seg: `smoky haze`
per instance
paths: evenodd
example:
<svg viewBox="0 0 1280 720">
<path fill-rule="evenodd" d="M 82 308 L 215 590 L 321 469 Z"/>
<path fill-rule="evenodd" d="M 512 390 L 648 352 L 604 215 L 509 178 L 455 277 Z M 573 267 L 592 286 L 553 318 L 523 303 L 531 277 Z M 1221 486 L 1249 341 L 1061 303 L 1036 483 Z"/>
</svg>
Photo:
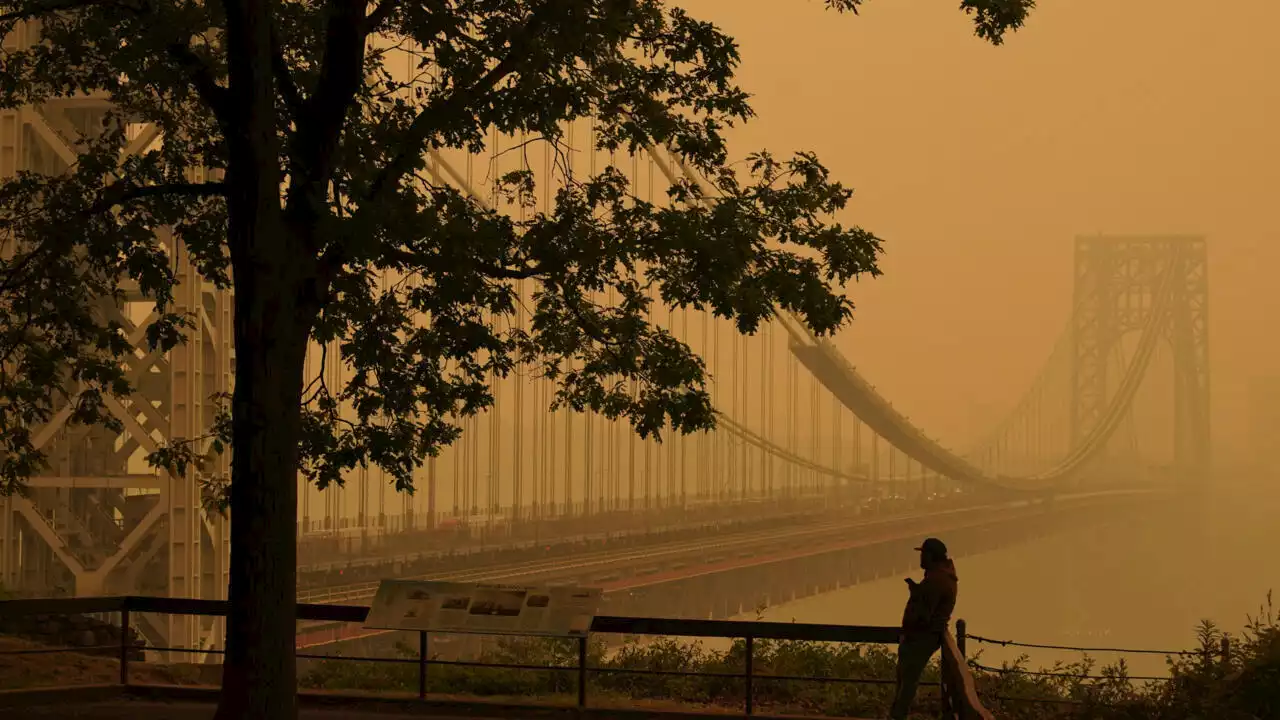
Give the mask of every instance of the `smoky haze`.
<svg viewBox="0 0 1280 720">
<path fill-rule="evenodd" d="M 859 17 L 833 18 L 818 1 L 780 4 L 761 0 L 686 0 L 693 15 L 715 22 L 739 41 L 743 58 L 739 75 L 760 117 L 734 133 L 735 149 L 812 150 L 856 194 L 846 217 L 885 237 L 884 277 L 849 288 L 859 311 L 837 343 L 881 392 L 926 429 L 953 447 L 966 447 L 1006 415 L 1030 384 L 1071 313 L 1072 239 L 1079 234 L 1203 234 L 1209 240 L 1214 459 L 1230 466 L 1248 452 L 1248 397 L 1252 379 L 1276 375 L 1278 347 L 1260 323 L 1280 310 L 1273 274 L 1280 257 L 1280 225 L 1274 200 L 1280 188 L 1280 84 L 1274 82 L 1280 51 L 1271 34 L 1280 23 L 1280 5 L 1269 0 L 1225 0 L 1211 6 L 1185 0 L 1079 0 L 1041 3 L 1026 26 L 999 48 L 978 40 L 952 2 L 881 0 L 866 3 Z"/>
<path fill-rule="evenodd" d="M 1280 133 L 1279 46 L 1273 41 L 1280 5 L 1269 0 L 1226 0 L 1211 5 L 1183 0 L 1080 0 L 1040 3 L 1027 26 L 998 48 L 976 39 L 952 2 L 882 0 L 866 3 L 860 17 L 835 20 L 816 2 L 791 4 L 784 14 L 773 1 L 689 0 L 682 4 L 736 36 L 743 54 L 741 77 L 760 117 L 734 133 L 736 148 L 813 149 L 837 178 L 857 189 L 847 217 L 887 239 L 882 278 L 848 288 L 859 309 L 836 343 L 885 396 L 950 447 L 966 447 L 1004 417 L 1028 388 L 1071 313 L 1073 240 L 1077 235 L 1192 233 L 1208 237 L 1212 420 L 1216 485 L 1253 484 L 1239 495 L 1224 490 L 1201 517 L 1135 518 L 1135 528 L 1061 537 L 960 561 L 961 601 L 956 612 L 990 634 L 1062 643 L 1181 648 L 1194 643 L 1193 624 L 1208 617 L 1234 630 L 1280 580 L 1274 569 L 1259 565 L 1260 549 L 1278 540 L 1269 525 L 1280 509 L 1270 478 L 1253 469 L 1273 442 L 1280 423 L 1249 397 L 1276 383 L 1278 346 L 1265 323 L 1280 310 L 1274 272 L 1280 257 Z M 898 577 L 770 610 L 769 618 L 825 622 L 892 622 L 905 596 Z M 1147 396 L 1168 398 L 1167 379 L 1158 371 L 1148 380 Z M 1135 671 L 1164 674 L 1163 658 L 1136 659 Z M 1032 664 L 1077 657 L 1040 652 Z M 1019 653 L 987 650 L 987 660 L 1011 659 Z"/>
<path fill-rule="evenodd" d="M 1072 314 L 1073 240 L 1080 235 L 1197 234 L 1208 238 L 1213 451 L 1218 485 L 1256 478 L 1260 432 L 1257 388 L 1278 382 L 1275 340 L 1259 331 L 1261 319 L 1280 309 L 1270 274 L 1280 257 L 1280 221 L 1270 202 L 1280 188 L 1280 141 L 1273 129 L 1280 114 L 1280 88 L 1269 80 L 1280 56 L 1268 33 L 1280 20 L 1280 5 L 1264 0 L 1222 2 L 1212 19 L 1190 0 L 1086 0 L 1041 4 L 1025 27 L 997 48 L 973 36 L 971 22 L 946 1 L 873 0 L 858 17 L 833 15 L 819 1 L 687 0 L 677 3 L 735 36 L 741 47 L 740 83 L 754 96 L 755 120 L 731 132 L 731 152 L 812 150 L 856 195 L 840 221 L 865 226 L 885 239 L 884 276 L 848 287 L 858 310 L 834 342 L 884 397 L 945 446 L 962 453 L 984 440 L 1028 392 Z M 589 473 L 605 478 L 594 493 L 618 503 L 634 495 L 672 496 L 675 476 L 705 476 L 696 439 L 672 446 L 636 445 L 621 426 L 604 438 L 600 419 L 546 415 L 547 390 L 524 377 L 497 383 L 497 425 L 487 414 L 467 423 L 463 440 L 440 456 L 437 513 L 481 511 L 491 496 L 508 505 L 514 484 L 543 486 L 543 502 L 582 502 Z M 809 377 L 790 380 L 783 333 L 747 341 L 738 365 L 738 339 L 722 322 L 708 335 L 699 316 L 658 310 L 654 317 L 708 358 L 716 404 L 748 425 L 818 461 L 850 470 L 857 457 L 811 416 L 831 412 L 828 394 L 811 395 Z M 1165 463 L 1172 454 L 1171 362 L 1157 355 L 1134 405 L 1133 431 L 1146 459 Z M 455 173 L 483 195 L 496 175 L 525 167 L 545 177 L 545 148 L 512 153 L 520 138 L 497 138 L 484 156 L 444 153 Z M 579 151 L 576 172 L 594 172 L 615 161 L 643 198 L 660 198 L 668 182 L 654 163 Z M 298 516 L 314 520 L 324 512 L 354 519 L 358 508 L 351 485 L 335 493 L 303 492 Z M 425 498 L 395 498 L 378 469 L 362 473 L 373 489 L 368 512 L 425 511 Z M 904 475 L 886 444 L 880 443 L 881 474 Z M 768 482 L 787 483 L 785 463 L 774 459 Z M 1056 368 L 1057 393 L 1069 392 L 1070 368 Z M 569 144 L 584 147 L 591 132 L 583 120 Z M 587 432 L 601 445 L 589 458 L 582 453 Z M 854 419 L 843 411 L 846 432 Z"/>
<path fill-rule="evenodd" d="M 1260 319 L 1280 309 L 1269 271 L 1280 259 L 1280 223 L 1269 203 L 1280 188 L 1280 139 L 1273 130 L 1280 110 L 1280 87 L 1267 79 L 1280 58 L 1266 31 L 1280 22 L 1280 6 L 1264 0 L 1222 3 L 1219 23 L 1208 22 L 1190 0 L 1047 3 L 1000 48 L 973 37 L 971 21 L 947 2 L 880 0 L 867 3 L 859 17 L 835 16 L 817 1 L 688 0 L 679 4 L 737 38 L 742 54 L 739 81 L 752 95 L 757 118 L 730 133 L 733 157 L 764 147 L 782 155 L 810 149 L 856 194 L 840 221 L 859 224 L 885 238 L 884 275 L 846 288 L 858 310 L 834 342 L 884 397 L 945 446 L 962 453 L 984 440 L 1028 392 L 1072 316 L 1073 240 L 1080 235 L 1202 235 L 1208 237 L 1212 424 L 1219 483 L 1248 477 L 1233 470 L 1257 464 L 1251 389 L 1276 377 L 1276 342 L 1257 332 Z M 581 435 L 589 420 L 560 415 L 548 441 L 562 457 L 534 471 L 548 389 L 515 377 L 498 384 L 498 442 L 486 416 L 469 422 L 462 442 L 440 457 L 439 511 L 480 506 L 489 490 L 467 488 L 492 482 L 500 503 L 510 502 L 512 476 L 547 473 L 553 502 L 566 497 L 556 478 L 569 474 L 575 502 L 584 498 L 585 459 L 561 446 L 566 426 Z M 790 382 L 781 331 L 743 345 L 750 360 L 728 367 L 711 344 L 731 358 L 739 341 L 723 322 L 707 336 L 699 316 L 658 310 L 653 317 L 709 359 L 716 404 L 768 436 L 787 431 L 814 458 L 846 467 L 853 459 L 825 430 L 813 439 L 812 407 L 809 380 Z M 444 153 L 459 181 L 484 195 L 497 174 L 526 168 L 540 176 L 540 194 L 550 198 L 545 147 L 514 153 L 521 138 L 492 138 L 487 154 Z M 1133 411 L 1139 443 L 1156 462 L 1171 456 L 1171 364 L 1167 353 L 1155 359 Z M 581 121 L 569 139 L 579 174 L 615 162 L 642 198 L 658 201 L 668 181 L 651 161 L 586 153 L 589 123 Z M 632 459 L 629 439 L 612 437 L 604 474 L 645 466 L 671 474 L 677 469 L 649 443 Z M 336 499 L 338 515 L 353 516 L 353 503 L 304 490 L 300 518 Z M 421 506 L 422 499 L 389 498 L 383 489 L 374 506 Z M 743 378 L 768 390 L 734 398 Z M 1066 393 L 1070 369 L 1059 367 L 1053 380 Z M 530 434 L 517 449 L 509 443 L 517 425 Z M 682 473 L 698 472 L 693 459 L 681 456 Z M 773 347 L 770 365 L 756 363 L 764 347 Z M 672 485 L 655 477 L 660 496 Z"/>
</svg>

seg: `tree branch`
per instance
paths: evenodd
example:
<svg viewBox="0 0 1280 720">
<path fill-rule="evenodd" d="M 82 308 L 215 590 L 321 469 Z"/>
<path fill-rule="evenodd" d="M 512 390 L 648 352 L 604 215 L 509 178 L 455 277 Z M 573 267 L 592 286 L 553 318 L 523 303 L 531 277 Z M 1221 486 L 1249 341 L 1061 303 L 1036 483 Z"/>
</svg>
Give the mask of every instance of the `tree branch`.
<svg viewBox="0 0 1280 720">
<path fill-rule="evenodd" d="M 558 0 L 549 0 L 532 13 L 527 23 L 508 40 L 509 52 L 497 64 L 470 86 L 456 91 L 440 102 L 428 104 L 417 115 L 400 143 L 400 148 L 375 179 L 366 200 L 374 204 L 409 172 L 417 158 L 421 156 L 426 141 L 436 128 L 436 119 L 466 109 L 500 81 L 517 70 L 521 62 L 527 58 L 538 32 L 555 13 L 559 6 Z"/>
<path fill-rule="evenodd" d="M 166 195 L 197 197 L 225 194 L 226 187 L 224 183 L 217 182 L 195 183 L 177 183 L 157 185 L 137 185 L 122 181 L 108 186 L 97 201 L 72 216 L 64 227 L 77 228 L 78 220 L 110 211 L 114 207 L 136 199 Z M 66 250 L 65 242 L 54 243 L 42 242 L 28 252 L 12 255 L 0 270 L 0 292 L 8 292 L 18 287 L 18 283 L 40 272 L 39 267 L 31 268 L 30 266 L 42 266 L 59 253 Z"/>
<path fill-rule="evenodd" d="M 190 48 L 189 39 L 172 42 L 166 46 L 166 52 L 187 74 L 198 94 L 214 114 L 219 124 L 225 131 L 229 125 L 228 90 L 218 84 L 210 66 Z"/>
<path fill-rule="evenodd" d="M 436 129 L 436 119 L 458 111 L 465 111 L 505 77 L 517 70 L 530 53 L 532 43 L 542 27 L 555 17 L 559 7 L 559 0 L 549 0 L 531 13 L 528 21 L 507 42 L 509 49 L 507 55 L 471 85 L 455 92 L 442 101 L 424 106 L 416 116 L 399 144 L 399 148 L 371 184 L 370 189 L 356 214 L 357 225 L 412 169 L 421 156 L 428 139 Z M 330 278 L 347 260 L 346 243 L 336 241 L 320 258 L 320 273 Z"/>
<path fill-rule="evenodd" d="M 578 328 L 592 340 L 607 348 L 621 348 L 622 344 L 616 339 L 611 337 L 591 318 L 584 313 L 579 303 L 569 301 L 566 296 L 566 305 L 578 323 Z"/>
<path fill-rule="evenodd" d="M 517 280 L 530 279 L 542 276 L 546 273 L 546 269 L 541 266 L 527 266 L 520 268 L 510 268 L 487 263 L 476 263 L 482 273 L 493 279 L 506 280 Z"/>
<path fill-rule="evenodd" d="M 396 7 L 400 4 L 398 0 L 381 0 L 375 8 L 366 18 L 362 30 L 366 35 L 375 33 L 380 25 L 391 17 Z"/>
<path fill-rule="evenodd" d="M 138 199 L 167 195 L 172 196 L 201 197 L 225 195 L 228 186 L 223 182 L 179 183 L 169 183 L 158 185 L 137 185 L 126 182 L 117 182 L 104 189 L 102 197 L 83 211 L 82 215 L 91 215 L 109 211 L 114 207 Z"/>
<path fill-rule="evenodd" d="M 413 167 L 422 154 L 427 140 L 436 129 L 438 118 L 467 110 L 489 90 L 504 78 L 516 71 L 529 54 L 539 31 L 559 10 L 561 0 L 549 0 L 532 12 L 527 22 L 512 34 L 508 42 L 509 51 L 498 63 L 470 86 L 456 91 L 440 102 L 428 104 L 420 110 L 401 140 L 397 152 L 376 176 L 354 219 L 359 220 L 385 197 Z M 323 274 L 330 275 L 346 261 L 345 245 L 340 242 L 330 247 L 320 258 L 320 269 Z"/>
<path fill-rule="evenodd" d="M 517 267 L 510 267 L 474 260 L 469 261 L 480 272 L 492 279 L 499 280 L 519 280 L 537 278 L 545 275 L 548 271 L 543 265 L 524 265 Z M 395 248 L 389 248 L 384 251 L 388 258 L 410 268 L 418 268 L 427 264 L 421 256 L 415 253 Z"/>
<path fill-rule="evenodd" d="M 305 104 L 298 87 L 295 82 L 283 52 L 283 47 L 280 41 L 278 24 L 273 20 L 270 30 L 273 73 L 276 79 L 279 91 L 286 105 L 296 121 L 300 118 L 305 111 Z"/>
<path fill-rule="evenodd" d="M 301 116 L 297 118 L 297 131 L 290 155 L 294 163 L 287 203 L 290 212 L 303 212 L 318 215 L 327 201 L 327 189 L 348 110 L 364 80 L 366 0 L 327 0 L 328 19 L 325 31 L 325 43 L 316 88 L 306 102 Z"/>
</svg>

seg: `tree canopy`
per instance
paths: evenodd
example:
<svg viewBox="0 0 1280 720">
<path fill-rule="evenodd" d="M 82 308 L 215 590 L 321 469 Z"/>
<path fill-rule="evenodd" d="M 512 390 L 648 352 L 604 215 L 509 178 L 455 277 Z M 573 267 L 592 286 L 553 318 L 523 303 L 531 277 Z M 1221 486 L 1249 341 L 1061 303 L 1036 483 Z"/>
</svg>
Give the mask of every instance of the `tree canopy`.
<svg viewBox="0 0 1280 720">
<path fill-rule="evenodd" d="M 414 463 L 457 436 L 457 419 L 489 404 L 488 376 L 529 363 L 561 382 L 557 402 L 628 418 L 641 433 L 658 432 L 668 419 L 681 431 L 713 424 L 699 360 L 671 336 L 644 321 L 651 284 L 669 304 L 707 308 L 751 332 L 775 305 L 796 312 L 821 333 L 845 321 L 852 305 L 829 287 L 875 269 L 876 240 L 866 232 L 827 222 L 850 196 L 810 154 L 780 161 L 761 153 L 745 172 L 729 167 L 723 129 L 752 116 L 747 94 L 733 83 L 738 48 L 717 28 L 659 0 L 468 1 L 447 3 L 279 2 L 264 10 L 277 117 L 274 126 L 286 222 L 305 231 L 314 269 L 315 341 L 340 338 L 355 375 L 347 388 L 320 388 L 307 412 L 304 471 L 323 484 L 363 461 L 381 464 L 408 488 Z M 3 54 L 0 105 L 15 108 L 92 91 L 108 94 L 114 108 L 99 127 L 83 128 L 79 160 L 63 174 L 23 172 L 0 188 L 0 219 L 13 247 L 3 266 L 3 347 L 10 369 L 0 381 L 0 426 L 7 445 L 0 476 L 10 492 L 42 462 L 25 431 L 48 420 L 59 397 L 75 397 L 75 422 L 115 422 L 103 410 L 102 395 L 124 393 L 126 340 L 98 311 L 98 299 L 117 294 L 122 281 L 136 281 L 161 311 L 147 339 L 160 348 L 176 343 L 189 319 L 173 314 L 171 260 L 152 239 L 160 226 L 174 229 L 206 278 L 229 284 L 233 254 L 227 243 L 225 181 L 211 180 L 232 167 L 228 136 L 244 132 L 231 105 L 244 102 L 228 81 L 227 53 L 237 31 L 221 4 L 193 2 L 34 0 L 4 3 L 3 32 L 28 19 L 41 41 Z M 668 145 L 711 180 L 723 197 L 713 210 L 686 202 L 698 193 L 692 183 L 672 188 L 673 203 L 651 204 L 636 199 L 616 169 L 563 184 L 553 209 L 518 223 L 425 176 L 424 153 L 431 148 L 482 148 L 490 128 L 561 144 L 565 122 L 588 115 L 598 118 L 598 143 L 610 149 Z M 1024 19 L 1030 0 L 964 0 L 981 36 L 997 41 Z M 489 319 L 512 313 L 516 278 L 541 281 L 532 331 L 501 329 Z M 153 123 L 164 143 L 120 161 L 131 124 Z M 409 95 L 387 59 L 411 46 L 419 71 Z M 523 201 L 534 196 L 532 175 L 509 174 L 502 184 Z M 374 277 L 387 272 L 422 280 L 382 293 Z M 360 422 L 345 426 L 335 416 L 339 396 L 360 410 Z M 605 309 L 590 298 L 610 286 L 620 294 L 618 306 Z M 832 9 L 857 11 L 862 0 L 824 0 Z M 639 380 L 634 395 L 617 377 Z M 431 320 L 414 328 L 414 314 Z"/>
<path fill-rule="evenodd" d="M 232 440 L 232 626 L 226 665 L 246 687 L 280 681 L 292 667 L 293 532 L 296 472 L 324 485 L 361 464 L 377 464 L 409 490 L 415 466 L 457 437 L 461 419 L 491 404 L 490 380 L 523 365 L 556 381 L 555 403 L 627 420 L 641 433 L 699 430 L 715 424 L 701 362 L 689 347 L 647 320 L 651 289 L 668 306 L 706 309 L 750 333 L 777 307 L 792 312 L 820 334 L 837 330 L 853 309 L 840 288 L 855 276 L 877 273 L 878 239 L 834 220 L 851 196 L 809 152 L 779 159 L 763 151 L 731 164 L 725 130 L 752 117 L 747 93 L 734 82 L 739 48 L 724 32 L 663 0 L 17 0 L 0 3 L 0 32 L 10 36 L 0 60 L 0 108 L 38 107 L 87 96 L 107 98 L 110 108 L 75 127 L 76 159 L 20 172 L 0 185 L 0 225 L 6 245 L 0 267 L 0 437 L 4 445 L 0 490 L 12 493 L 44 461 L 30 434 L 69 401 L 73 422 L 119 424 L 104 410 L 107 398 L 128 393 L 131 346 L 108 307 L 132 286 L 156 304 L 147 339 L 154 350 L 173 348 L 194 318 L 175 309 L 173 257 L 155 238 L 171 231 L 205 278 L 235 288 L 236 385 L 221 440 Z M 484 206 L 426 172 L 428 151 L 446 148 L 482 149 L 493 130 L 561 147 L 567 122 L 594 117 L 598 148 L 631 152 L 665 146 L 714 187 L 716 202 L 703 204 L 700 185 L 680 179 L 659 203 L 637 197 L 617 168 L 562 175 L 552 204 L 518 218 Z M 1025 18 L 1032 0 L 961 0 L 983 38 L 996 42 Z M 338 342 L 351 379 L 336 389 L 302 376 L 307 342 Z M 532 173 L 514 172 L 498 181 L 503 193 L 528 206 L 538 190 Z M 519 280 L 537 282 L 529 327 L 511 325 Z M 406 51 L 416 58 L 416 78 L 398 77 L 389 63 Z M 143 126 L 156 130 L 163 141 L 128 154 Z M 190 448 L 171 448 L 155 460 L 176 467 L 191 459 Z M 831 9 L 856 12 L 862 0 L 824 0 Z M 279 703 L 256 714 L 275 718 L 290 709 Z M 610 288 L 618 302 L 599 302 Z"/>
</svg>

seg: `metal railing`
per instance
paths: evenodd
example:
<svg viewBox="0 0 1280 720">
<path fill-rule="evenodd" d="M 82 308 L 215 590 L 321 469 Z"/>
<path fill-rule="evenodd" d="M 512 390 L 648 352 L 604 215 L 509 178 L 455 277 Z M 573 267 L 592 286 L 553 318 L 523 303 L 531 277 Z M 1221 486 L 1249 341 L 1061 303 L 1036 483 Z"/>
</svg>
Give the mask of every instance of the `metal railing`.
<svg viewBox="0 0 1280 720">
<path fill-rule="evenodd" d="M 418 631 L 418 651 L 415 658 L 357 657 L 297 654 L 304 659 L 417 664 L 418 668 L 418 698 L 426 700 L 428 667 L 446 665 L 576 673 L 577 707 L 587 708 L 588 676 L 602 673 L 734 679 L 744 682 L 743 709 L 748 716 L 755 712 L 755 682 L 760 681 L 805 681 L 823 683 L 891 684 L 895 681 L 877 678 L 811 677 L 759 674 L 754 667 L 756 641 L 799 641 L 862 644 L 898 644 L 900 631 L 897 627 L 833 625 L 770 622 L 597 616 L 592 623 L 590 635 L 657 636 L 708 639 L 744 640 L 743 671 L 711 674 L 688 671 L 595 667 L 588 664 L 589 635 L 577 637 L 577 662 L 573 665 L 531 665 L 464 662 L 432 659 L 428 652 L 428 632 Z M 0 601 L 0 617 L 31 615 L 99 615 L 117 612 L 120 619 L 119 684 L 128 687 L 131 655 L 141 649 L 183 652 L 181 648 L 138 647 L 131 638 L 131 613 L 144 613 L 216 617 L 226 617 L 229 604 L 225 601 L 133 596 Z M 948 631 L 944 633 L 941 654 L 941 704 L 944 720 L 994 720 L 979 700 L 972 677 L 955 637 Z M 297 605 L 297 620 L 310 621 L 364 623 L 370 608 L 361 606 L 301 604 Z M 55 652 L 75 652 L 86 648 L 59 648 Z M 957 632 L 964 633 L 962 621 Z"/>
</svg>

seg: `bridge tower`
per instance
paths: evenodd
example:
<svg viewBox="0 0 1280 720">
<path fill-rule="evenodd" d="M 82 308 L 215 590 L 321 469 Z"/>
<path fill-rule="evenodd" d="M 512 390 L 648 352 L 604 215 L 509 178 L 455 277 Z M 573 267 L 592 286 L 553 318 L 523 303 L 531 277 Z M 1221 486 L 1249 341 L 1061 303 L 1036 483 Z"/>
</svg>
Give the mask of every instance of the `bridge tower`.
<svg viewBox="0 0 1280 720">
<path fill-rule="evenodd" d="M 211 599 L 225 599 L 228 580 L 229 530 L 227 517 L 205 511 L 196 469 L 178 477 L 150 468 L 144 457 L 168 441 L 208 437 L 217 416 L 213 395 L 231 390 L 233 361 L 232 294 L 198 275 L 180 239 L 165 231 L 155 239 L 171 257 L 178 281 L 175 293 L 176 311 L 193 319 L 184 342 L 167 353 L 151 352 L 145 340 L 155 307 L 135 287 L 125 284 L 122 301 L 103 300 L 102 316 L 121 324 L 135 350 L 126 360 L 134 392 L 126 397 L 108 397 L 106 405 L 125 430 L 119 436 L 101 427 L 68 427 L 69 406 L 64 406 L 46 425 L 33 430 L 34 444 L 48 454 L 49 466 L 42 475 L 30 479 L 28 496 L 0 497 L 0 584 L 23 596 L 146 594 Z M 100 130 L 111 106 L 106 94 L 90 93 L 0 113 L 0 179 L 24 170 L 57 175 L 77 163 L 76 139 Z M 131 621 L 157 647 L 207 649 L 221 646 L 221 625 L 208 618 L 140 615 Z M 154 125 L 129 126 L 130 143 L 124 155 L 145 153 L 163 140 Z M 22 23 L 2 41 L 7 52 L 38 41 L 38 27 Z M 203 468 L 210 474 L 228 473 L 225 454 Z M 204 654 L 179 655 L 183 662 L 201 662 Z"/>
<path fill-rule="evenodd" d="M 1201 482 L 1208 478 L 1210 463 L 1210 390 L 1208 370 L 1208 347 L 1207 248 L 1203 236 L 1092 236 L 1076 238 L 1075 249 L 1074 302 L 1072 323 L 1073 363 L 1073 388 L 1071 404 L 1071 447 L 1085 437 L 1107 412 L 1116 379 L 1108 378 L 1108 363 L 1119 350 L 1121 339 L 1130 332 L 1141 332 L 1153 312 L 1156 295 L 1167 277 L 1173 284 L 1172 308 L 1159 330 L 1172 351 L 1174 386 L 1174 474 L 1182 482 Z"/>
</svg>

